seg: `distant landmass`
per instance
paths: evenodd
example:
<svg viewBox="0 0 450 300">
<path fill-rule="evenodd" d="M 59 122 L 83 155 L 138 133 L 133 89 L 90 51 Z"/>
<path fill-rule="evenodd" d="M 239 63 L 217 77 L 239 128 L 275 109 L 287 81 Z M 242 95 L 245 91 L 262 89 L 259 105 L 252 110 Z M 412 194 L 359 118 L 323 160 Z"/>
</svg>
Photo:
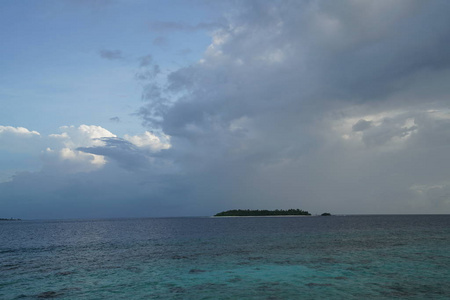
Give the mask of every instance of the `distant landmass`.
<svg viewBox="0 0 450 300">
<path fill-rule="evenodd" d="M 21 219 L 7 218 L 0 218 L 0 221 L 21 221 Z"/>
<path fill-rule="evenodd" d="M 287 215 L 292 216 L 298 215 L 309 216 L 312 215 L 307 211 L 297 209 L 279 210 L 281 209 L 273 210 L 251 210 L 247 209 L 247 210 L 238 209 L 236 210 L 230 210 L 221 212 L 214 215 L 214 216 L 218 217 L 223 216 L 289 216 Z"/>
</svg>

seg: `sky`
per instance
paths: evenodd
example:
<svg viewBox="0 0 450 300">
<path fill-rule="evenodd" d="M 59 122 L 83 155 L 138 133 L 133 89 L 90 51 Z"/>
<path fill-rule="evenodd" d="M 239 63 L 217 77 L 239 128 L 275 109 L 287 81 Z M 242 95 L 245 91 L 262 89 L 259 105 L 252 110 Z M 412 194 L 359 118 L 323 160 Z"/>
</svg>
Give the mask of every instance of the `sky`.
<svg viewBox="0 0 450 300">
<path fill-rule="evenodd" d="M 0 217 L 39 219 L 188 216 L 208 216 L 227 209 L 279 209 L 298 208 L 317 214 L 328 212 L 335 214 L 450 214 L 450 2 L 445 0 L 379 0 L 375 1 L 353 0 L 193 1 L 95 0 L 0 1 Z"/>
</svg>

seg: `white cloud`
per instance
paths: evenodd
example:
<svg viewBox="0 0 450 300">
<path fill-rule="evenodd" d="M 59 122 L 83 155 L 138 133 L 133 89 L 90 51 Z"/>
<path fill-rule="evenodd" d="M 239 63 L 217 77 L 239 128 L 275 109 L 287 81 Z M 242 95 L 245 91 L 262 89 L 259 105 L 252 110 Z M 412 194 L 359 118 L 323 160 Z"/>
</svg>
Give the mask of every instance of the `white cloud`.
<svg viewBox="0 0 450 300">
<path fill-rule="evenodd" d="M 89 154 L 84 152 L 68 148 L 63 148 L 56 150 L 50 149 L 52 148 L 47 148 L 42 154 L 41 156 L 45 164 L 44 166 L 44 170 L 49 171 L 61 173 L 69 173 L 90 172 L 101 169 L 106 163 L 105 157 L 99 155 Z"/>
<path fill-rule="evenodd" d="M 26 153 L 35 151 L 38 146 L 39 148 L 41 141 L 41 136 L 39 132 L 35 131 L 31 131 L 26 128 L 22 127 L 0 126 L 0 149 L 4 149 L 10 151 Z"/>
<path fill-rule="evenodd" d="M 87 153 L 77 150 L 80 147 L 104 146 L 104 142 L 100 139 L 104 138 L 115 137 L 117 136 L 101 126 L 83 124 L 79 126 L 64 126 L 60 127 L 60 134 L 53 134 L 49 135 L 53 146 L 48 148 L 44 151 L 42 156 L 45 163 L 45 168 L 69 173 L 86 172 L 97 170 L 104 166 L 107 162 L 104 156 Z"/>
<path fill-rule="evenodd" d="M 117 136 L 106 129 L 100 126 L 92 125 L 81 125 L 77 127 L 73 126 L 64 126 L 60 127 L 61 134 L 51 134 L 50 137 L 56 139 L 60 141 L 67 147 L 71 148 L 84 147 L 95 146 L 99 146 L 104 145 L 100 138 L 111 137 L 115 137 Z"/>
<path fill-rule="evenodd" d="M 129 168 L 127 164 L 136 165 L 145 165 L 153 160 L 148 155 L 171 147 L 169 136 L 162 134 L 156 135 L 147 131 L 140 135 L 132 135 L 124 134 L 124 141 L 108 130 L 100 126 L 83 124 L 79 126 L 61 126 L 58 133 L 42 136 L 37 132 L 22 127 L 0 126 L 0 147 L 10 151 L 18 152 L 22 151 L 36 157 L 40 155 L 43 165 L 43 169 L 47 172 L 55 172 L 63 174 L 83 173 L 96 171 L 102 169 L 108 163 L 108 159 L 100 153 L 104 153 L 119 161 L 124 168 Z M 89 150 L 93 152 L 99 151 L 99 153 L 91 153 L 86 149 L 103 149 L 101 150 Z M 8 177 L 13 173 L 8 171 Z M 137 151 L 134 147 L 141 150 Z"/>
<path fill-rule="evenodd" d="M 157 152 L 164 149 L 169 149 L 171 146 L 170 141 L 170 137 L 164 134 L 161 134 L 160 137 L 148 131 L 142 133 L 144 134 L 131 136 L 127 134 L 124 135 L 124 139 L 130 142 L 136 146 L 140 148 L 144 148 L 154 152 Z"/>
<path fill-rule="evenodd" d="M 1 126 L 0 127 L 0 134 L 2 135 L 10 133 L 11 134 L 22 136 L 39 136 L 40 134 L 39 132 L 35 131 L 31 131 L 23 127 L 2 126 Z"/>
</svg>

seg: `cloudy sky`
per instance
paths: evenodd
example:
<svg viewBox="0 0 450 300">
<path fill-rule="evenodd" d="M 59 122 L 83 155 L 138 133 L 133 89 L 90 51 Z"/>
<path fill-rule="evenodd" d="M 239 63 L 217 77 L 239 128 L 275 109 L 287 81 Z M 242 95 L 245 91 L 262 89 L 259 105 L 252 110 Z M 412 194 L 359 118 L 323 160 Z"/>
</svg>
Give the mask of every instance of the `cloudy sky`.
<svg viewBox="0 0 450 300">
<path fill-rule="evenodd" d="M 19 1 L 0 2 L 0 217 L 43 218 L 141 217 L 162 216 L 202 216 L 233 208 L 253 209 L 300 208 L 314 213 L 357 214 L 392 213 L 450 213 L 450 1 L 392 0 L 217 1 L 71 0 Z"/>
</svg>

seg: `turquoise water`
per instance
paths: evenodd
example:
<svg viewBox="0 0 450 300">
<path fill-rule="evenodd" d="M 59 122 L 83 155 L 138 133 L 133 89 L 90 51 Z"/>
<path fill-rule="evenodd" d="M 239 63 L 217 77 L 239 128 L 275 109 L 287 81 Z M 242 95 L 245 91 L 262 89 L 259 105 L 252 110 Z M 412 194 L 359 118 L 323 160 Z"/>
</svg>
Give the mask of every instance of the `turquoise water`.
<svg viewBox="0 0 450 300">
<path fill-rule="evenodd" d="M 0 222 L 0 299 L 273 299 L 450 299 L 450 215 L 436 216 L 343 216 L 321 217 L 180 218 L 50 221 Z"/>
</svg>

